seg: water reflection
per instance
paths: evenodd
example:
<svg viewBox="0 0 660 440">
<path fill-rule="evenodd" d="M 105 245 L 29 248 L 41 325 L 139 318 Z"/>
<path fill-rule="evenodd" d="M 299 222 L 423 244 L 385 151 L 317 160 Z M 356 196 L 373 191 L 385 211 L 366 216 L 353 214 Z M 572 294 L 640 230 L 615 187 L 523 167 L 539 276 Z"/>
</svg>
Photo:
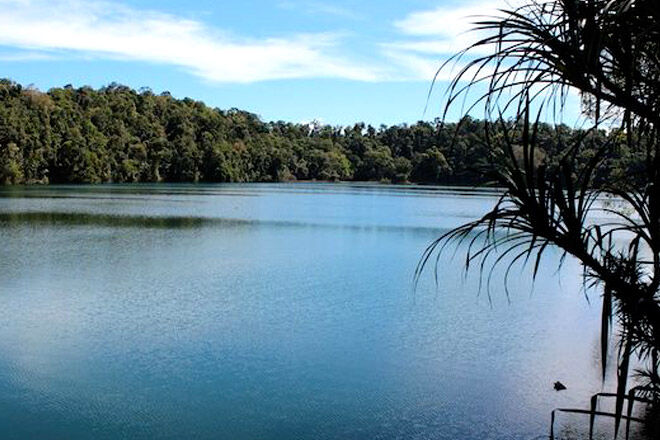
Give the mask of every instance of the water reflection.
<svg viewBox="0 0 660 440">
<path fill-rule="evenodd" d="M 497 279 L 493 281 L 493 306 L 477 294 L 478 280 L 463 277 L 461 260 L 441 260 L 439 288 L 426 276 L 417 292 L 411 292 L 412 273 L 424 247 L 447 228 L 482 214 L 494 201 L 493 194 L 419 188 L 305 184 L 300 185 L 191 185 L 24 188 L 0 191 L 0 238 L 3 244 L 0 276 L 0 431 L 6 438 L 311 438 L 529 439 L 547 433 L 550 409 L 559 406 L 582 406 L 601 386 L 597 367 L 599 308 L 590 308 L 579 292 L 579 269 L 568 261 L 558 282 L 552 257 L 544 265 L 534 286 L 524 272 L 511 280 L 512 302 L 509 306 Z M 555 379 L 566 383 L 569 389 L 559 394 L 551 388 Z"/>
<path fill-rule="evenodd" d="M 0 224 L 9 227 L 23 224 L 38 225 L 57 225 L 84 226 L 95 226 L 121 228 L 162 228 L 167 229 L 200 228 L 206 226 L 222 226 L 226 227 L 247 225 L 254 222 L 238 219 L 218 219 L 198 217 L 162 217 L 134 216 L 103 214 L 55 212 L 12 212 L 10 213 L 0 213 Z"/>
</svg>

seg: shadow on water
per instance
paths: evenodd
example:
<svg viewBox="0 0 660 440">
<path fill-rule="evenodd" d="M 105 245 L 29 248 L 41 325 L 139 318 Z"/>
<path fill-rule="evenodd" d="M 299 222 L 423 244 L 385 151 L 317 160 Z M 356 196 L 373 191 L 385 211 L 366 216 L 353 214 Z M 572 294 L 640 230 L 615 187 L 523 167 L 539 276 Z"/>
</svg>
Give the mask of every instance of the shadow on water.
<svg viewBox="0 0 660 440">
<path fill-rule="evenodd" d="M 176 229 L 221 228 L 268 226 L 302 228 L 310 227 L 317 228 L 386 232 L 411 232 L 415 233 L 442 232 L 444 228 L 417 226 L 418 227 L 387 225 L 365 225 L 336 223 L 320 223 L 297 221 L 227 218 L 192 216 L 157 216 L 70 212 L 24 211 L 26 212 L 10 212 L 0 213 L 0 227 L 24 225 L 57 225 L 80 226 L 95 226 L 121 228 Z"/>
<path fill-rule="evenodd" d="M 171 229 L 191 229 L 212 226 L 223 226 L 227 227 L 248 225 L 254 223 L 248 220 L 174 216 L 137 216 L 102 214 L 54 212 L 15 212 L 11 213 L 0 213 L 0 225 L 9 226 L 24 224 L 37 225 L 48 225 L 95 226 L 126 228 L 148 228 Z"/>
</svg>

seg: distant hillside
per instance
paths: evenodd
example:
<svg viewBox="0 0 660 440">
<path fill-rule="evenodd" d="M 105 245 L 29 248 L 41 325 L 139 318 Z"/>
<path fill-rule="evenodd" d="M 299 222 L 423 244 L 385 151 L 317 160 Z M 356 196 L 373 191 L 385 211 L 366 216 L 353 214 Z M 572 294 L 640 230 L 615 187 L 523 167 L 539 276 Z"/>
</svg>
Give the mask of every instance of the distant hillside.
<svg viewBox="0 0 660 440">
<path fill-rule="evenodd" d="M 168 182 L 262 182 L 298 180 L 347 180 L 461 184 L 474 184 L 484 181 L 478 167 L 488 155 L 482 122 L 467 118 L 461 125 L 421 122 L 411 125 L 373 127 L 360 123 L 347 127 L 338 127 L 261 121 L 256 115 L 235 109 L 223 111 L 190 99 L 175 99 L 167 93 L 155 94 L 149 90 L 136 91 L 114 83 L 101 89 L 64 87 L 52 89 L 45 93 L 5 80 L 0 80 L 0 182 L 8 184 L 35 183 Z M 573 137 L 577 133 L 563 126 L 558 131 L 542 125 L 539 135 L 540 144 L 548 155 L 556 154 L 557 137 Z"/>
</svg>

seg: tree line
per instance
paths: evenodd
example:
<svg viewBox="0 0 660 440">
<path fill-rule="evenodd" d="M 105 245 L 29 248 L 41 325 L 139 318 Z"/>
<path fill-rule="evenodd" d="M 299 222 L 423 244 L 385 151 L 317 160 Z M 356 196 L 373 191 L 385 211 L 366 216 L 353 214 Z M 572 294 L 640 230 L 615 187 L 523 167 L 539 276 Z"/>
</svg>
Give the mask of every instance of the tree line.
<svg viewBox="0 0 660 440">
<path fill-rule="evenodd" d="M 439 121 L 375 127 L 361 123 L 343 127 L 285 122 L 264 122 L 256 115 L 236 109 L 220 110 L 189 98 L 175 99 L 168 93 L 155 94 L 149 89 L 136 90 L 114 83 L 99 89 L 67 86 L 43 92 L 5 79 L 0 81 L 0 184 L 60 183 L 153 182 L 268 182 L 300 180 L 409 182 L 435 184 L 479 184 L 485 181 L 479 166 L 488 156 L 484 122 L 467 117 L 458 123 L 443 124 Z M 559 147 L 582 133 L 566 126 L 552 127 L 541 123 L 538 135 L 540 150 L 552 157 L 559 155 Z M 606 134 L 598 131 L 591 137 L 604 138 Z"/>
</svg>

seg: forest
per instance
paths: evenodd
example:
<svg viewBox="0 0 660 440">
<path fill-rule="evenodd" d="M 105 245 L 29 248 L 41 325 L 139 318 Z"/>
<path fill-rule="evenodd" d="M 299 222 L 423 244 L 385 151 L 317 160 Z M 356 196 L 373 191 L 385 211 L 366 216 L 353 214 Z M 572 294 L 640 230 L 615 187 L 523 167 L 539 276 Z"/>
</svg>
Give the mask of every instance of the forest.
<svg viewBox="0 0 660 440">
<path fill-rule="evenodd" d="M 429 122 L 375 127 L 361 123 L 343 127 L 285 122 L 264 122 L 256 115 L 236 109 L 220 110 L 191 99 L 175 99 L 167 92 L 156 94 L 148 89 L 135 90 L 115 83 L 99 89 L 67 86 L 43 92 L 5 79 L 0 81 L 0 184 L 166 182 L 271 182 L 305 180 L 338 181 L 377 181 L 381 182 L 470 185 L 487 183 L 479 166 L 489 157 L 484 122 L 466 117 L 458 123 Z M 559 158 L 562 146 L 584 133 L 564 125 L 555 126 L 540 124 L 537 135 L 540 154 L 547 159 Z M 624 164 L 619 163 L 605 172 L 609 175 L 615 171 L 624 176 L 631 165 L 629 157 Z M 602 130 L 588 134 L 595 144 L 602 144 L 607 136 Z M 618 162 L 625 156 L 611 158 Z"/>
</svg>

